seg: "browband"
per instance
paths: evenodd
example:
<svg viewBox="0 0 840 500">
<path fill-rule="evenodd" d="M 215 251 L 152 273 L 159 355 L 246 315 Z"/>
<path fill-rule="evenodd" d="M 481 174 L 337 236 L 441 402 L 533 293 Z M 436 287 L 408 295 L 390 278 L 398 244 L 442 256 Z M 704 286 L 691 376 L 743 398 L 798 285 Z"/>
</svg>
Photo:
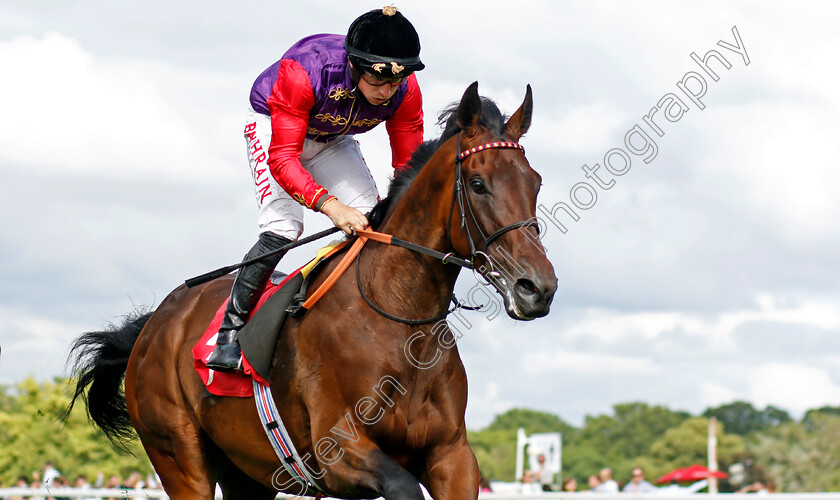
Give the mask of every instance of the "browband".
<svg viewBox="0 0 840 500">
<path fill-rule="evenodd" d="M 517 142 L 503 141 L 498 141 L 496 142 L 486 143 L 463 151 L 458 155 L 457 160 L 461 162 L 472 154 L 489 149 L 497 148 L 518 149 L 524 153 L 524 147 Z"/>
</svg>

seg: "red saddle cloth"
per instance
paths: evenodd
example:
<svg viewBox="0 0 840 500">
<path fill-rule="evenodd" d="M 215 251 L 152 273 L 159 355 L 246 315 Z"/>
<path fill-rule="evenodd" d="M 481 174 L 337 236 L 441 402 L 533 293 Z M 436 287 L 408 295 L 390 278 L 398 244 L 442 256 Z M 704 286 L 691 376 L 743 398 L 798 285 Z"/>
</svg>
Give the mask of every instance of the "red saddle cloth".
<svg viewBox="0 0 840 500">
<path fill-rule="evenodd" d="M 216 345 L 216 335 L 223 318 L 228 300 L 225 300 L 218 309 L 213 319 L 197 344 L 193 347 L 193 355 L 195 368 L 210 393 L 217 396 L 252 397 L 253 393 L 252 380 L 256 380 L 260 385 L 269 386 L 269 382 L 257 374 L 243 354 L 243 362 L 244 374 L 237 372 L 222 372 L 208 368 L 206 363 Z M 252 315 L 276 292 L 290 279 L 299 273 L 300 269 L 287 276 L 280 284 L 268 283 L 251 315 Z"/>
</svg>

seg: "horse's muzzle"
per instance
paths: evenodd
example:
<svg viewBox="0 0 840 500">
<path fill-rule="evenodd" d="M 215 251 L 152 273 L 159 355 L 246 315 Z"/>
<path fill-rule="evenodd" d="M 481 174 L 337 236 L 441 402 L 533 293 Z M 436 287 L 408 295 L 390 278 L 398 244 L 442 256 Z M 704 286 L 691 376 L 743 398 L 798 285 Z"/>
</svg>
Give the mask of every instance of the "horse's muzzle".
<svg viewBox="0 0 840 500">
<path fill-rule="evenodd" d="M 517 319 L 529 320 L 547 315 L 557 287 L 557 279 L 547 280 L 534 279 L 527 277 L 523 277 L 516 280 L 513 286 L 513 311 L 508 310 L 508 314 Z"/>
</svg>

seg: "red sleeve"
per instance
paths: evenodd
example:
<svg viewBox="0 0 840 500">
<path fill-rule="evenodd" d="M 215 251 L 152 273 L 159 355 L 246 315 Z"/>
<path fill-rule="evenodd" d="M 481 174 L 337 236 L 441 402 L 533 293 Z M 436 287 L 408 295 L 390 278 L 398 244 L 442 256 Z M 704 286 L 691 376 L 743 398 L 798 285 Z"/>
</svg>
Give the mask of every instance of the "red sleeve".
<svg viewBox="0 0 840 500">
<path fill-rule="evenodd" d="M 266 100 L 270 112 L 272 127 L 272 138 L 270 143 L 268 164 L 272 175 L 284 190 L 299 203 L 314 210 L 318 210 L 329 197 L 326 189 L 315 182 L 310 173 L 305 170 L 300 161 L 310 113 L 314 105 L 314 97 L 308 75 L 298 62 L 291 60 L 283 60 L 280 65 L 278 78 L 273 87 L 271 96 Z"/>
<path fill-rule="evenodd" d="M 400 106 L 396 112 L 386 123 L 386 128 L 389 135 L 392 152 L 392 166 L 396 169 L 404 168 L 411 154 L 423 141 L 423 125 L 422 96 L 414 73 L 407 78 L 408 90 Z"/>
</svg>

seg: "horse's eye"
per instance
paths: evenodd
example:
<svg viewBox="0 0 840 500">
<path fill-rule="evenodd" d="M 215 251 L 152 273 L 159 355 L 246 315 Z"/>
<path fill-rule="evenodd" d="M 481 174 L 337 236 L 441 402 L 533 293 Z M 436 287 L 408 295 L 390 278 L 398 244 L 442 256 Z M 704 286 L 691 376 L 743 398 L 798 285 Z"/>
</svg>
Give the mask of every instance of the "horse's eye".
<svg viewBox="0 0 840 500">
<path fill-rule="evenodd" d="M 470 186 L 473 191 L 477 194 L 482 194 L 487 192 L 484 184 L 481 179 L 477 178 L 470 179 Z"/>
</svg>

